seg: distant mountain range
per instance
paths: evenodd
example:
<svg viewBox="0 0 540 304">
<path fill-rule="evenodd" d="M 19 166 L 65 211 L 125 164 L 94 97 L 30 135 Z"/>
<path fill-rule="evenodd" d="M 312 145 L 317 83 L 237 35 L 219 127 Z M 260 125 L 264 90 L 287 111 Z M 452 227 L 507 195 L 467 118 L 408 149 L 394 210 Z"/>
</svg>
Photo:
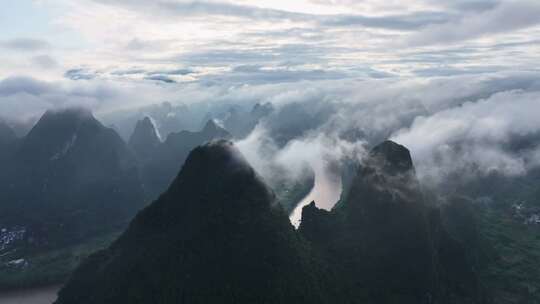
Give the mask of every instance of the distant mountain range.
<svg viewBox="0 0 540 304">
<path fill-rule="evenodd" d="M 161 141 L 149 117 L 138 123 L 128 144 L 112 129 L 104 126 L 88 111 L 80 108 L 46 112 L 26 136 L 19 139 L 7 124 L 0 124 L 0 244 L 0 281 L 0 289 L 27 284 L 54 283 L 64 279 L 74 265 L 59 267 L 53 258 L 42 258 L 48 253 L 94 242 L 94 237 L 108 239 L 110 235 L 124 229 L 137 212 L 164 191 L 175 178 L 190 150 L 210 140 L 220 138 L 231 138 L 228 133 L 210 120 L 201 132 L 182 132 L 170 134 L 165 142 Z M 27 270 L 21 273 L 10 266 L 12 261 L 23 261 Z"/>
<path fill-rule="evenodd" d="M 256 106 L 250 111 L 231 112 L 218 121 L 209 116 L 199 131 L 175 131 L 162 138 L 153 118 L 144 117 L 137 122 L 127 144 L 113 128 L 106 127 L 87 110 L 73 109 L 46 112 L 26 136 L 20 137 L 5 122 L 0 125 L 0 290 L 61 282 L 84 260 L 60 294 L 59 304 L 82 303 L 441 303 L 537 303 L 540 299 L 540 245 L 537 228 L 540 223 L 538 169 L 521 176 L 505 176 L 496 172 L 464 180 L 457 175 L 447 182 L 447 187 L 438 192 L 423 188 L 417 179 L 410 153 L 405 147 L 390 141 L 376 145 L 360 163 L 354 158 L 342 164 L 343 192 L 340 200 L 330 212 L 317 208 L 316 202 L 304 207 L 299 230 L 294 230 L 287 216 L 314 184 L 313 170 L 306 166 L 304 178 L 294 181 L 284 177 L 267 185 L 228 140 L 244 136 L 259 123 L 266 123 L 271 137 L 280 146 L 305 133 L 324 112 L 320 109 L 302 115 L 296 106 L 276 109 L 269 104 Z M 506 148 L 526 152 L 537 145 L 536 141 L 516 138 Z M 363 136 L 359 133 L 349 132 L 351 142 Z M 279 115 L 279 122 L 270 123 L 275 116 Z M 230 133 L 221 124 L 236 130 Z"/>
<path fill-rule="evenodd" d="M 213 120 L 209 120 L 201 131 L 197 132 L 185 131 L 169 134 L 164 142 L 161 142 L 158 136 L 154 125 L 148 117 L 147 117 L 137 123 L 134 132 L 130 138 L 129 145 L 136 154 L 140 164 L 142 181 L 147 195 L 148 200 L 153 200 L 166 189 L 177 174 L 191 150 L 204 143 L 216 139 L 228 139 L 233 137 L 227 131 L 217 125 Z"/>
<path fill-rule="evenodd" d="M 71 109 L 66 111 L 56 112 L 50 111 L 44 114 L 28 135 L 20 139 L 15 152 L 10 158 L 1 174 L 1 188 L 0 221 L 4 227 L 16 225 L 28 227 L 30 232 L 35 233 L 33 239 L 50 245 L 76 241 L 119 226 L 130 220 L 133 215 L 144 203 L 142 190 L 135 157 L 120 137 L 111 129 L 105 127 L 87 111 L 79 109 Z"/>
</svg>

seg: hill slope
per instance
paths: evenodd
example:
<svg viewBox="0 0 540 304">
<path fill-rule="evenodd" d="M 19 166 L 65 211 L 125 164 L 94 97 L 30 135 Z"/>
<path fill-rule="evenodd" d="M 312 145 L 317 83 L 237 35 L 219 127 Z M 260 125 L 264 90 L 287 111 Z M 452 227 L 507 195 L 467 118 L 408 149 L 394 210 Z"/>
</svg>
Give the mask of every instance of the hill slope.
<svg viewBox="0 0 540 304">
<path fill-rule="evenodd" d="M 178 176 L 167 191 L 155 202 L 140 213 L 120 239 L 108 249 L 92 256 L 75 273 L 70 281 L 60 293 L 57 304 L 132 303 L 331 303 L 335 300 L 340 301 L 340 293 L 329 283 L 334 276 L 315 256 L 306 242 L 295 232 L 286 215 L 275 203 L 273 194 L 231 144 L 225 141 L 217 141 L 197 148 L 190 154 Z"/>
</svg>

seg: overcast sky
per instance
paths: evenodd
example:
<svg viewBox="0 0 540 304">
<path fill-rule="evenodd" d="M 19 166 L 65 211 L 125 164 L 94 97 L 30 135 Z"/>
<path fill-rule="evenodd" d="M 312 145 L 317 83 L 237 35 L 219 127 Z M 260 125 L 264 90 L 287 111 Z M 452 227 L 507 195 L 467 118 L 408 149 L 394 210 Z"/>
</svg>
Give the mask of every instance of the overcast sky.
<svg viewBox="0 0 540 304">
<path fill-rule="evenodd" d="M 415 82 L 422 84 L 440 78 L 463 78 L 477 80 L 526 73 L 537 75 L 540 59 L 540 0 L 390 0 L 386 1 L 372 0 L 218 0 L 196 1 L 174 0 L 18 0 L 3 2 L 0 12 L 0 117 L 22 118 L 38 115 L 47 108 L 70 105 L 86 105 L 99 113 L 165 101 L 189 103 L 207 99 L 218 99 L 226 95 L 275 100 L 282 100 L 284 92 L 288 92 L 287 99 L 298 90 L 330 88 L 326 83 L 357 82 Z"/>
<path fill-rule="evenodd" d="M 104 80 L 176 83 L 197 81 L 207 83 L 270 83 L 320 79 L 446 76 L 460 74 L 480 74 L 498 71 L 537 71 L 540 54 L 540 2 L 535 0 L 452 0 L 388 0 L 274 0 L 270 1 L 250 0 L 191 1 L 177 0 L 19 0 L 3 2 L 0 12 L 0 79 L 17 76 L 27 76 L 46 81 L 99 79 Z"/>
<path fill-rule="evenodd" d="M 444 160 L 450 169 L 456 167 L 457 161 L 474 162 L 487 172 L 494 168 L 513 174 L 522 174 L 528 167 L 540 165 L 540 148 L 515 154 L 502 148 L 514 138 L 540 135 L 540 1 L 536 0 L 265 0 L 209 0 L 205 1 L 161 0 L 19 0 L 2 2 L 0 12 L 0 119 L 33 119 L 49 108 L 83 105 L 101 114 L 166 101 L 173 103 L 212 102 L 271 102 L 277 107 L 294 102 L 332 110 L 328 120 L 303 141 L 325 144 L 320 135 L 353 128 L 372 138 L 381 139 L 390 137 L 411 149 L 423 175 L 433 181 L 433 162 L 441 163 L 441 154 L 449 156 Z M 447 152 L 457 144 L 471 148 Z"/>
</svg>

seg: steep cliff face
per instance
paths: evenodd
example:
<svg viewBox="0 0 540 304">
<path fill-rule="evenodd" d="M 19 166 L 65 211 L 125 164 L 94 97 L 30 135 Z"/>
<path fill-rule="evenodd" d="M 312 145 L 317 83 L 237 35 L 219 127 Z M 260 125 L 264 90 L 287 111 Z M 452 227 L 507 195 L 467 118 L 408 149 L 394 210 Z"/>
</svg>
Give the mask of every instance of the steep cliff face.
<svg viewBox="0 0 540 304">
<path fill-rule="evenodd" d="M 409 152 L 406 148 L 390 141 L 386 141 L 373 149 L 354 179 L 346 200 L 337 208 L 331 212 L 325 212 L 317 209 L 314 204 L 304 208 L 300 232 L 318 248 L 325 252 L 327 257 L 340 272 L 348 285 L 355 292 L 357 297 L 380 303 L 385 303 L 397 300 L 401 303 L 462 303 L 466 301 L 478 302 L 482 300 L 475 274 L 465 258 L 465 253 L 458 242 L 452 239 L 444 230 L 437 210 L 430 207 L 423 199 Z"/>
<path fill-rule="evenodd" d="M 128 146 L 133 150 L 136 155 L 140 160 L 145 161 L 153 157 L 156 152 L 157 148 L 161 143 L 158 133 L 154 125 L 149 117 L 145 117 L 143 120 L 138 121 L 132 134 L 128 142 Z"/>
<path fill-rule="evenodd" d="M 333 275 L 315 255 L 308 244 L 294 230 L 285 214 L 275 203 L 274 196 L 236 149 L 228 141 L 211 142 L 195 149 L 189 156 L 181 171 L 166 193 L 139 214 L 119 240 L 108 249 L 93 256 L 80 267 L 60 294 L 57 304 L 124 303 L 331 303 L 333 299 L 342 302 L 334 284 Z"/>
</svg>

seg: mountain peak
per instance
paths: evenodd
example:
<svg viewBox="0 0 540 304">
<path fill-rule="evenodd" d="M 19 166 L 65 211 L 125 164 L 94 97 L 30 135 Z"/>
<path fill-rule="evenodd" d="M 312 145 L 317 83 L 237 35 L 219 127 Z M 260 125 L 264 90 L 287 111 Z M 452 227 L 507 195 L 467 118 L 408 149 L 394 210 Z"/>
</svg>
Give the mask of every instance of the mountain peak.
<svg viewBox="0 0 540 304">
<path fill-rule="evenodd" d="M 56 158 L 58 154 L 66 154 L 62 151 L 69 149 L 80 135 L 85 134 L 96 134 L 106 129 L 99 121 L 97 121 L 89 110 L 82 108 L 69 108 L 60 110 L 50 110 L 46 111 L 24 139 L 21 148 L 21 155 L 25 155 L 23 158 L 29 157 L 29 159 L 45 158 L 47 159 Z"/>
<path fill-rule="evenodd" d="M 263 104 L 257 103 L 256 103 L 252 109 L 251 113 L 258 116 L 262 116 L 267 115 L 273 111 L 273 105 L 270 103 L 268 102 Z"/>
<path fill-rule="evenodd" d="M 238 163 L 244 166 L 249 166 L 239 150 L 234 146 L 233 142 L 223 139 L 216 139 L 218 140 L 213 140 L 198 147 L 193 150 L 190 155 L 201 154 L 208 158 L 208 161 L 219 159 L 234 159 Z M 187 158 L 190 159 L 190 157 Z"/>
<path fill-rule="evenodd" d="M 334 286 L 323 273 L 323 265 L 312 256 L 307 244 L 297 236 L 286 215 L 281 209 L 272 207 L 273 199 L 271 193 L 231 142 L 219 139 L 200 146 L 192 151 L 171 187 L 153 203 L 138 214 L 128 229 L 115 244 L 100 253 L 94 255 L 82 264 L 59 294 L 56 304 L 129 303 L 288 303 L 314 304 L 331 303 Z"/>
<path fill-rule="evenodd" d="M 414 168 L 410 152 L 407 148 L 390 140 L 386 140 L 372 149 L 369 155 L 369 158 L 367 162 L 369 166 L 376 166 L 381 169 L 384 173 L 392 175 L 399 173 L 408 173 L 415 170 Z"/>
<path fill-rule="evenodd" d="M 47 110 L 32 129 L 29 134 L 29 136 L 37 132 L 43 132 L 47 130 L 56 134 L 64 134 L 69 133 L 70 135 L 78 129 L 82 123 L 89 123 L 94 126 L 101 125 L 94 117 L 90 110 L 83 108 L 65 108 L 67 109 L 55 110 Z"/>
<path fill-rule="evenodd" d="M 203 132 L 208 133 L 217 131 L 218 130 L 223 128 L 219 127 L 213 119 L 209 119 L 205 125 L 203 129 Z"/>
<path fill-rule="evenodd" d="M 57 109 L 51 110 L 47 110 L 43 115 L 41 119 L 65 119 L 69 118 L 73 119 L 82 120 L 94 118 L 93 113 L 89 109 L 81 107 L 75 107 L 71 108 Z"/>
<path fill-rule="evenodd" d="M 147 115 L 143 119 L 138 121 L 128 143 L 129 145 L 139 157 L 148 157 L 152 154 L 155 147 L 159 145 L 161 141 L 157 131 L 151 119 Z"/>
<path fill-rule="evenodd" d="M 193 173 L 198 176 L 201 173 L 213 176 L 206 176 L 203 178 L 207 179 L 217 175 L 231 175 L 240 172 L 247 173 L 251 177 L 258 179 L 258 177 L 255 172 L 241 153 L 234 145 L 231 141 L 221 139 L 208 142 L 194 149 L 189 155 L 186 160 L 182 171 Z"/>
</svg>

